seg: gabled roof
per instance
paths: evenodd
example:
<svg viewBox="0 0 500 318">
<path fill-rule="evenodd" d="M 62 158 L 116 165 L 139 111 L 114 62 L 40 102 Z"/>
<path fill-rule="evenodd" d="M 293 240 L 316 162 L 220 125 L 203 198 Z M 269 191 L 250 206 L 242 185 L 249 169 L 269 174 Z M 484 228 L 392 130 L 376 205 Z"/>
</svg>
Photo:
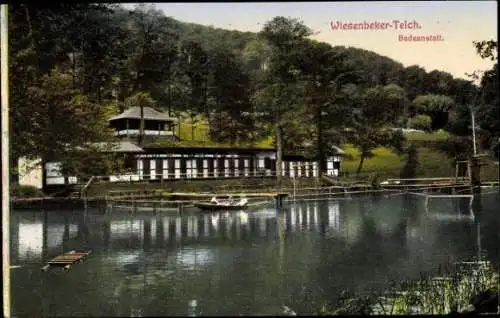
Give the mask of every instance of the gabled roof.
<svg viewBox="0 0 500 318">
<path fill-rule="evenodd" d="M 158 111 L 150 107 L 144 107 L 143 111 L 144 119 L 149 120 L 174 121 L 175 119 L 167 115 L 167 113 Z M 113 121 L 115 120 L 128 118 L 129 119 L 141 119 L 140 112 L 140 107 L 135 106 L 129 108 L 122 113 L 111 118 L 107 121 Z"/>
</svg>

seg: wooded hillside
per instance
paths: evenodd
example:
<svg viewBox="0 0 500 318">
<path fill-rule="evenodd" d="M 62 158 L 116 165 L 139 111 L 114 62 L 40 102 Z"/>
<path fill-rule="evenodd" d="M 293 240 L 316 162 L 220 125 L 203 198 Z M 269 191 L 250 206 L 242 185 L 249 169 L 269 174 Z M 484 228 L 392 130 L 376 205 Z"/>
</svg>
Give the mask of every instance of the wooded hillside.
<svg viewBox="0 0 500 318">
<path fill-rule="evenodd" d="M 311 40 L 311 30 L 297 19 L 277 17 L 266 23 L 260 33 L 231 31 L 177 21 L 150 7 L 142 4 L 130 12 L 116 5 L 75 3 L 71 4 L 54 4 L 49 7 L 33 4 L 14 4 L 9 6 L 9 22 L 12 135 L 12 157 L 74 158 L 71 154 L 89 142 L 112 139 L 105 119 L 133 104 L 161 108 L 175 116 L 184 115 L 193 129 L 191 139 L 195 139 L 195 126 L 206 124 L 212 143 L 255 144 L 271 136 L 287 152 L 301 152 L 307 155 L 323 158 L 328 155 L 330 144 L 349 142 L 360 150 L 362 161 L 378 146 L 391 147 L 404 154 L 411 147 L 401 134 L 390 128 L 403 127 L 434 131 L 443 129 L 453 133 L 447 151 L 450 156 L 470 152 L 470 106 L 475 108 L 482 149 L 493 152 L 500 136 L 498 117 L 498 88 L 497 65 L 482 76 L 481 87 L 438 70 L 427 72 L 417 65 L 406 67 L 396 61 L 366 50 L 336 46 Z M 478 58 L 496 58 L 496 42 L 477 42 Z"/>
</svg>

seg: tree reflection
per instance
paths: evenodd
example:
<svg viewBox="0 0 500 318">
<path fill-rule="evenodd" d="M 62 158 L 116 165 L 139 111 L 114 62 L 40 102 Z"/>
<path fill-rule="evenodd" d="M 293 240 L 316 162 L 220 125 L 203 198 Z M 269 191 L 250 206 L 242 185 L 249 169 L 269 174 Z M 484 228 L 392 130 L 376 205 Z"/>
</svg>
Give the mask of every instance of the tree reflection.
<svg viewBox="0 0 500 318">
<path fill-rule="evenodd" d="M 486 249 L 492 257 L 498 237 L 498 214 L 495 208 L 485 211 L 475 224 L 468 222 L 444 222 L 433 219 L 424 213 L 417 200 L 403 197 L 376 200 L 362 197 L 351 200 L 337 200 L 297 203 L 277 213 L 273 210 L 204 214 L 186 213 L 182 215 L 115 212 L 102 217 L 90 211 L 86 219 L 76 211 L 62 217 L 55 214 L 36 213 L 33 220 L 12 217 L 19 224 L 36 224 L 40 229 L 36 237 L 41 250 L 49 251 L 49 256 L 56 252 L 50 247 L 71 249 L 77 246 L 87 246 L 95 251 L 88 260 L 65 273 L 53 271 L 43 276 L 37 271 L 16 281 L 13 293 L 17 294 L 17 307 L 28 306 L 19 312 L 33 314 L 43 308 L 43 315 L 65 315 L 76 310 L 83 315 L 128 315 L 132 312 L 148 315 L 166 314 L 183 316 L 188 313 L 188 303 L 195 299 L 197 303 L 196 311 L 206 315 L 229 314 L 280 314 L 283 304 L 300 313 L 311 312 L 320 307 L 318 300 L 334 299 L 345 289 L 361 291 L 384 288 L 389 278 L 416 277 L 421 270 L 429 270 L 449 256 L 457 258 Z M 19 227 L 19 236 L 26 236 L 30 229 L 34 234 L 36 227 Z M 64 307 L 68 303 L 75 304 L 72 308 Z M 73 235 L 77 225 L 79 234 Z M 483 202 L 483 209 L 490 203 Z M 22 287 L 33 292 L 21 291 Z"/>
</svg>

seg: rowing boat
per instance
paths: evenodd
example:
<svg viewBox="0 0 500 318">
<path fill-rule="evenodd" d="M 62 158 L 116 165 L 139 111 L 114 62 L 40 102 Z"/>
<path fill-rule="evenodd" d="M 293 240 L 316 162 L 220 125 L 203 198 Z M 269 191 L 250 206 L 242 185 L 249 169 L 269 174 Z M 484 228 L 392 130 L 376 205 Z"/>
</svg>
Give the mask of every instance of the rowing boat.
<svg viewBox="0 0 500 318">
<path fill-rule="evenodd" d="M 213 203 L 209 202 L 195 202 L 194 205 L 196 207 L 203 210 L 215 211 L 234 210 L 243 210 L 248 208 L 247 204 L 243 205 L 233 204 L 226 205 Z"/>
</svg>

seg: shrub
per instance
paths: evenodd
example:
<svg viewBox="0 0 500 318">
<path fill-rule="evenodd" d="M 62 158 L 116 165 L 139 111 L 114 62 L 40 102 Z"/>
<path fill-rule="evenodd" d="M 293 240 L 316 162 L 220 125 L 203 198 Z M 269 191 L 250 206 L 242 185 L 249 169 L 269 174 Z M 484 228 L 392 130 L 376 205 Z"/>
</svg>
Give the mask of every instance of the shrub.
<svg viewBox="0 0 500 318">
<path fill-rule="evenodd" d="M 10 190 L 10 196 L 15 197 L 39 197 L 43 196 L 43 194 L 41 190 L 35 187 L 31 186 L 11 185 Z"/>
<path fill-rule="evenodd" d="M 373 189 L 380 189 L 381 175 L 378 173 L 374 173 L 374 174 L 370 176 L 370 182 Z"/>
<path fill-rule="evenodd" d="M 415 129 L 417 129 L 425 131 L 431 131 L 432 124 L 432 120 L 430 116 L 426 115 L 419 115 L 410 119 L 409 124 L 410 128 Z"/>
</svg>

